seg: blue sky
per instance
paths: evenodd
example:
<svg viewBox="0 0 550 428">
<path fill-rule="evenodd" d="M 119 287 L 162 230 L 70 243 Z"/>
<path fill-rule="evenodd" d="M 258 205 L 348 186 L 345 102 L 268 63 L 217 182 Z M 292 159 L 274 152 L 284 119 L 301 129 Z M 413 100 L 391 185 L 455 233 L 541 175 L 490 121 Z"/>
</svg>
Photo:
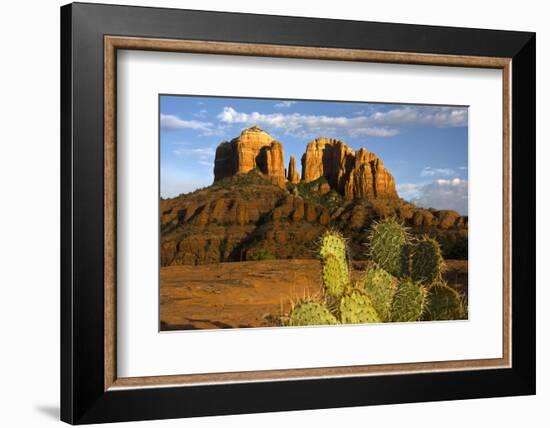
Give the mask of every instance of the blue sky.
<svg viewBox="0 0 550 428">
<path fill-rule="evenodd" d="M 308 142 L 318 137 L 338 138 L 355 150 L 362 147 L 377 154 L 394 176 L 400 196 L 420 206 L 455 210 L 467 215 L 468 163 L 468 108 L 458 106 L 438 106 L 320 101 L 184 96 L 160 95 L 160 123 L 161 197 L 171 197 L 210 185 L 213 180 L 213 166 L 215 151 L 218 144 L 238 136 L 243 129 L 253 125 L 259 126 L 283 144 L 286 166 L 291 154 L 297 158 L 297 168 L 301 168 L 300 160 Z"/>
</svg>

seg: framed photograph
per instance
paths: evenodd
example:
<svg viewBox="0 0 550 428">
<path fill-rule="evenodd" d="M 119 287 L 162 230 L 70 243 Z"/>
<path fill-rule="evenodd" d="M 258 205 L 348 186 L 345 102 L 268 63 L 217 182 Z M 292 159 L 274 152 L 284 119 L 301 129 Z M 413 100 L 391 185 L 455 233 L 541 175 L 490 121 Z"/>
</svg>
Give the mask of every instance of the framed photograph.
<svg viewBox="0 0 550 428">
<path fill-rule="evenodd" d="M 535 39 L 534 33 L 75 3 L 61 8 L 62 249 L 61 316 L 61 420 L 75 424 L 535 394 Z"/>
</svg>

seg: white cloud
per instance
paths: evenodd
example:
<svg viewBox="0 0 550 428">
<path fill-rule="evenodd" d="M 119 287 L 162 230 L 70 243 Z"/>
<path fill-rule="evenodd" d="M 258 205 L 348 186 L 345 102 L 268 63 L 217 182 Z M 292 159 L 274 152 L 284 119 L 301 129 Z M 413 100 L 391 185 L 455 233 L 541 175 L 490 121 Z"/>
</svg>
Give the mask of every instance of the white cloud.
<svg viewBox="0 0 550 428">
<path fill-rule="evenodd" d="M 376 112 L 369 116 L 369 120 L 380 125 L 395 126 L 410 126 L 421 127 L 423 126 L 445 128 L 452 127 L 462 127 L 467 125 L 468 110 L 464 107 L 442 107 L 420 106 L 403 106 L 384 112 Z"/>
<path fill-rule="evenodd" d="M 285 134 L 292 134 L 305 137 L 320 136 L 341 131 L 345 131 L 350 136 L 391 136 L 396 135 L 399 131 L 392 129 L 368 126 L 365 121 L 364 117 L 349 118 L 341 116 L 307 115 L 297 113 L 289 114 L 275 113 L 269 114 L 265 114 L 257 112 L 249 113 L 238 112 L 233 107 L 225 107 L 221 113 L 216 117 L 221 121 L 228 124 L 242 124 L 251 125 L 255 124 L 268 127 L 282 130 Z"/>
<path fill-rule="evenodd" d="M 455 174 L 455 171 L 451 169 L 447 168 L 440 168 L 424 167 L 420 174 L 421 177 L 448 176 L 451 176 Z"/>
<path fill-rule="evenodd" d="M 288 108 L 297 103 L 295 102 L 297 101 L 283 101 L 274 105 L 275 108 Z"/>
<path fill-rule="evenodd" d="M 208 112 L 209 111 L 205 109 L 201 109 L 201 110 L 193 115 L 196 117 L 202 118 L 206 116 Z"/>
<path fill-rule="evenodd" d="M 451 179 L 439 179 L 427 184 L 414 184 L 410 183 L 399 185 L 397 189 L 399 194 L 402 198 L 411 202 L 420 207 L 426 208 L 445 209 L 455 210 L 464 215 L 468 215 L 468 181 L 458 178 Z"/>
<path fill-rule="evenodd" d="M 247 113 L 238 111 L 231 107 L 225 107 L 217 117 L 222 122 L 226 124 L 233 124 L 258 125 L 283 130 L 285 134 L 291 134 L 303 137 L 322 136 L 339 132 L 344 132 L 351 137 L 362 137 L 366 136 L 387 137 L 398 135 L 400 127 L 452 127 L 465 126 L 467 122 L 467 108 L 411 106 L 397 108 L 384 112 L 375 112 L 371 114 L 364 114 L 353 117 L 317 115 L 309 115 L 297 113 L 274 113 L 266 114 L 257 112 Z"/>
<path fill-rule="evenodd" d="M 461 170 L 466 170 L 469 168 L 466 166 L 459 166 L 458 169 Z"/>
<path fill-rule="evenodd" d="M 161 128 L 168 130 L 182 129 L 205 130 L 209 130 L 213 126 L 212 123 L 193 120 L 187 120 L 181 119 L 175 115 L 171 115 L 161 114 L 160 119 Z"/>
<path fill-rule="evenodd" d="M 398 184 L 397 187 L 397 191 L 400 197 L 404 199 L 409 201 L 418 196 L 419 189 L 422 185 L 423 184 L 408 183 L 404 183 L 402 184 Z"/>
<path fill-rule="evenodd" d="M 160 125 L 162 130 L 171 131 L 169 130 L 188 129 L 198 131 L 200 136 L 219 136 L 224 135 L 224 126 L 215 126 L 214 123 L 195 120 L 186 120 L 174 115 L 164 114 L 161 113 L 160 118 Z"/>
</svg>

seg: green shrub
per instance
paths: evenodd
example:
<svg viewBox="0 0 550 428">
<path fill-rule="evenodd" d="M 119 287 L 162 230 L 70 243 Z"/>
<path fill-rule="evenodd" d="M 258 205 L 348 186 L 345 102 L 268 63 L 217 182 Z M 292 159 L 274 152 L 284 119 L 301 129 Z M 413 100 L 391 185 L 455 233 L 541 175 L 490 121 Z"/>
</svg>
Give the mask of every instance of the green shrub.
<svg viewBox="0 0 550 428">
<path fill-rule="evenodd" d="M 276 257 L 267 250 L 263 249 L 262 249 L 255 252 L 250 256 L 249 260 L 255 261 L 272 260 L 276 259 Z"/>
</svg>

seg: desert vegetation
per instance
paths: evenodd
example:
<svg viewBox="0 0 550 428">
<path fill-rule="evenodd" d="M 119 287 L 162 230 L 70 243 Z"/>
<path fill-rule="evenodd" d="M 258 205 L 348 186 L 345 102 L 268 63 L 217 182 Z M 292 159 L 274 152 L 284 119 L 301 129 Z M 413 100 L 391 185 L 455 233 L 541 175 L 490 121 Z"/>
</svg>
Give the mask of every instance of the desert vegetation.
<svg viewBox="0 0 550 428">
<path fill-rule="evenodd" d="M 343 236 L 335 230 L 326 231 L 319 240 L 319 257 L 321 261 L 321 278 L 318 295 L 305 297 L 292 302 L 290 312 L 281 318 L 282 325 L 295 326 L 304 326 L 393 322 L 410 322 L 424 320 L 454 320 L 467 318 L 467 306 L 464 299 L 457 291 L 446 284 L 442 274 L 444 263 L 439 243 L 428 236 L 412 236 L 403 225 L 394 219 L 390 218 L 373 224 L 369 232 L 366 252 L 369 258 L 368 268 L 361 273 L 359 279 L 352 279 L 348 246 Z"/>
</svg>

